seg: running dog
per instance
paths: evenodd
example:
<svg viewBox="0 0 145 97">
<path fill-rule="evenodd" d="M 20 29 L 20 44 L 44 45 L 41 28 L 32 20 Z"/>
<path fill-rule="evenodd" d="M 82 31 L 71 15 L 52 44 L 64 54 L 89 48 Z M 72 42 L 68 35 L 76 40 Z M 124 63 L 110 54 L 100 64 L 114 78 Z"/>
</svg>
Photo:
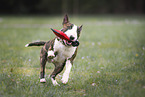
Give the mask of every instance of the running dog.
<svg viewBox="0 0 145 97">
<path fill-rule="evenodd" d="M 63 28 L 60 30 L 64 33 L 69 37 L 71 41 L 69 41 L 62 39 L 58 37 L 56 37 L 53 39 L 47 42 L 45 42 L 43 41 L 30 43 L 25 45 L 25 47 L 36 46 L 43 46 L 40 52 L 40 63 L 41 67 L 40 76 L 40 81 L 41 83 L 45 83 L 46 82 L 45 77 L 45 66 L 47 61 L 53 63 L 55 65 L 55 69 L 54 70 L 50 76 L 52 82 L 54 86 L 59 85 L 56 80 L 55 78 L 63 69 L 66 64 L 66 70 L 64 72 L 61 80 L 63 84 L 65 84 L 67 83 L 69 78 L 69 74 L 71 70 L 73 64 L 73 60 L 75 59 L 77 52 L 79 44 L 79 42 L 78 40 L 80 36 L 80 33 L 82 29 L 82 25 L 79 27 L 78 27 L 74 24 L 70 23 L 67 15 L 65 15 L 63 21 Z"/>
</svg>

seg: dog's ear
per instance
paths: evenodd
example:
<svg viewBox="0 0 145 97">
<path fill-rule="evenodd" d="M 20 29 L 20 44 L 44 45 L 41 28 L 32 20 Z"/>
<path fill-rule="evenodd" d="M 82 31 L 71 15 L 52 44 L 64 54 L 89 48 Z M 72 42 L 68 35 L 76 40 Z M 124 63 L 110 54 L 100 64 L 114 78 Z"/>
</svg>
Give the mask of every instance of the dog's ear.
<svg viewBox="0 0 145 97">
<path fill-rule="evenodd" d="M 78 39 L 80 37 L 80 33 L 82 29 L 82 25 L 83 26 L 82 24 L 79 28 L 78 26 L 77 33 Z"/>
<path fill-rule="evenodd" d="M 64 16 L 63 23 L 61 24 L 67 24 L 69 21 L 67 14 Z"/>
</svg>

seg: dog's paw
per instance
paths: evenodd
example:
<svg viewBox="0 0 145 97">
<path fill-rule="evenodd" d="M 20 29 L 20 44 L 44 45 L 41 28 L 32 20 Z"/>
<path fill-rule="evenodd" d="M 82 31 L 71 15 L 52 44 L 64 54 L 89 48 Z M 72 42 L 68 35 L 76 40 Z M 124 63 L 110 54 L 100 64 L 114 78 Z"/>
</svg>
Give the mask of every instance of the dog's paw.
<svg viewBox="0 0 145 97">
<path fill-rule="evenodd" d="M 49 59 L 52 59 L 56 56 L 48 56 Z"/>
<path fill-rule="evenodd" d="M 53 51 L 48 51 L 48 56 L 46 56 L 50 59 L 53 59 L 55 56 Z"/>
<path fill-rule="evenodd" d="M 57 82 L 52 84 L 55 86 L 60 86 L 60 84 L 59 84 Z"/>
<path fill-rule="evenodd" d="M 67 84 L 68 80 L 68 78 L 64 78 L 64 76 L 61 80 L 63 84 Z"/>
<path fill-rule="evenodd" d="M 59 86 L 61 85 L 57 83 L 57 81 L 52 78 L 51 79 L 51 80 L 54 86 Z"/>
<path fill-rule="evenodd" d="M 42 83 L 45 83 L 46 82 L 45 78 L 44 78 L 40 79 L 41 84 Z"/>
</svg>

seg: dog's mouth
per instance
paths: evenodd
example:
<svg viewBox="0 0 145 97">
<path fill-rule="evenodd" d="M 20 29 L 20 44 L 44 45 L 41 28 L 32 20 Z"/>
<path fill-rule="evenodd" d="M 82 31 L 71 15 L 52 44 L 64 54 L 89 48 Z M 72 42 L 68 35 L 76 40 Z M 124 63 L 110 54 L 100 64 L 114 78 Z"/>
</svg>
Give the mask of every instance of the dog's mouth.
<svg viewBox="0 0 145 97">
<path fill-rule="evenodd" d="M 74 40 L 74 37 L 71 36 L 69 37 L 63 32 L 59 30 L 53 29 L 51 27 L 51 29 L 54 33 L 55 35 L 61 39 L 62 39 L 63 43 L 68 46 L 73 46 L 74 47 L 79 46 L 79 41 L 78 40 Z"/>
<path fill-rule="evenodd" d="M 73 46 L 74 47 L 79 46 L 79 41 L 78 40 L 74 41 L 68 41 L 64 40 L 65 45 L 69 46 Z"/>
</svg>

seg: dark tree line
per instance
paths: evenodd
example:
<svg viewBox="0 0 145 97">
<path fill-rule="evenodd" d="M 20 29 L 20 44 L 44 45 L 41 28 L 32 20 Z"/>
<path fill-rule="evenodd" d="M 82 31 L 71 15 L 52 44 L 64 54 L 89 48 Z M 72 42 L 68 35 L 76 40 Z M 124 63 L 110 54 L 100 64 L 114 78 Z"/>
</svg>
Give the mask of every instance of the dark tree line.
<svg viewBox="0 0 145 97">
<path fill-rule="evenodd" d="M 64 13 L 81 14 L 91 14 L 108 13 L 113 13 L 111 14 L 120 13 L 139 13 L 144 14 L 145 12 L 145 0 L 0 0 L 0 14 L 36 14 L 34 13 L 41 14 L 59 14 Z"/>
</svg>

